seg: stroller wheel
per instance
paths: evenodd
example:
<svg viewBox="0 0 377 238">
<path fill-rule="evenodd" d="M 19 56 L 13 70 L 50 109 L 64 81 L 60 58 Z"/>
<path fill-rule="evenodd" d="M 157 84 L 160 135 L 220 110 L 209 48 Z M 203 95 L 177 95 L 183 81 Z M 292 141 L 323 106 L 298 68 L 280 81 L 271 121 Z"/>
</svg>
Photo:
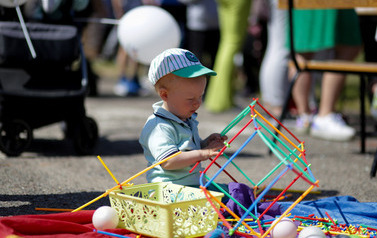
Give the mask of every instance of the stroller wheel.
<svg viewBox="0 0 377 238">
<path fill-rule="evenodd" d="M 79 155 L 85 155 L 92 154 L 98 139 L 98 128 L 97 124 L 94 119 L 93 119 L 89 117 L 85 117 L 81 119 L 81 120 L 78 127 L 76 127 L 75 132 L 74 130 L 75 135 L 73 139 L 74 140 L 74 144 L 75 150 Z"/>
<path fill-rule="evenodd" d="M 16 119 L 9 122 L 7 122 L 2 125 L 0 129 L 0 150 L 8 156 L 19 156 L 30 144 L 32 140 L 32 131 L 29 125 L 25 121 Z"/>
</svg>

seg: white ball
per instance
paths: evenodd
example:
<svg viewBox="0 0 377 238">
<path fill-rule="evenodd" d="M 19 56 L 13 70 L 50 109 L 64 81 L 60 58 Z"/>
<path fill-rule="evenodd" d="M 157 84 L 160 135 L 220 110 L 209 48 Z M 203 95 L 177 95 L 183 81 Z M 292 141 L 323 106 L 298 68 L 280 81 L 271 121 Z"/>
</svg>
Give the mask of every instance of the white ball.
<svg viewBox="0 0 377 238">
<path fill-rule="evenodd" d="M 24 4 L 27 0 L 0 0 L 0 6 L 11 8 Z"/>
<path fill-rule="evenodd" d="M 109 229 L 113 229 L 117 227 L 119 220 L 117 213 L 114 208 L 113 208 L 109 206 L 101 206 L 95 211 L 92 217 L 92 222 L 95 228 L 99 230 Z"/>
<path fill-rule="evenodd" d="M 53 13 L 60 5 L 62 1 L 63 0 L 42 0 L 41 2 L 43 11 L 49 14 Z"/>
<path fill-rule="evenodd" d="M 314 226 L 308 226 L 310 227 L 306 227 L 300 231 L 298 238 L 326 238 L 326 236 L 324 232 L 318 227 Z"/>
<path fill-rule="evenodd" d="M 175 48 L 179 46 L 181 39 L 180 29 L 178 24 L 170 13 L 158 6 L 143 6 L 137 7 L 127 12 L 120 20 L 118 24 L 118 29 L 117 33 L 120 44 L 125 51 L 135 60 L 145 65 L 149 65 L 153 58 L 165 50 L 171 48 Z"/>
<path fill-rule="evenodd" d="M 290 219 L 285 217 L 283 218 L 282 218 L 280 222 L 276 224 L 274 228 L 271 230 L 271 234 L 272 238 L 296 238 L 297 234 L 297 228 L 296 224 Z M 278 221 L 276 220 L 271 224 L 273 225 Z"/>
</svg>

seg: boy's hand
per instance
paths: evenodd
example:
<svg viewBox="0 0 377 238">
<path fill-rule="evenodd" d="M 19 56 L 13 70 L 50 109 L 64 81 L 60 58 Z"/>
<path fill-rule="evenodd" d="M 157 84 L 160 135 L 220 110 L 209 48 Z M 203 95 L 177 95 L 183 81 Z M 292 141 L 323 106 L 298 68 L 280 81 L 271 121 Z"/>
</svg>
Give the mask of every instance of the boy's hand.
<svg viewBox="0 0 377 238">
<path fill-rule="evenodd" d="M 213 133 L 215 134 L 211 134 L 204 142 L 203 140 L 203 146 L 202 148 L 203 152 L 207 154 L 208 155 L 204 157 L 208 157 L 205 160 L 211 157 L 214 157 L 218 155 L 219 153 L 218 149 L 219 150 L 222 149 L 224 145 L 224 141 L 227 140 L 227 136 L 221 136 L 221 135 L 217 133 Z"/>
<path fill-rule="evenodd" d="M 218 133 L 214 133 L 212 134 L 205 139 L 202 144 L 202 148 L 208 147 L 210 144 L 215 143 L 222 143 L 220 144 L 224 145 L 223 143 L 228 137 L 224 135 L 225 136 L 222 136 Z"/>
<path fill-rule="evenodd" d="M 180 169 L 184 168 L 191 165 L 195 164 L 193 170 L 198 165 L 200 161 L 205 161 L 212 157 L 216 157 L 219 153 L 219 150 L 224 147 L 224 141 L 227 140 L 227 136 L 222 136 L 218 133 L 214 133 L 207 138 L 201 142 L 201 149 L 197 150 L 185 151 L 166 162 L 161 165 L 163 169 L 169 170 Z"/>
</svg>

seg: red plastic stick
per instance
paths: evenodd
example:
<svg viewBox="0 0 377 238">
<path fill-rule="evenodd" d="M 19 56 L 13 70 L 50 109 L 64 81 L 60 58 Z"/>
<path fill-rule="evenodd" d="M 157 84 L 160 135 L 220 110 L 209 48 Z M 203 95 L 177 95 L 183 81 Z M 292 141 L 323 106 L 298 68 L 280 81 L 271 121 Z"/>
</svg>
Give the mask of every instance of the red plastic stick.
<svg viewBox="0 0 377 238">
<path fill-rule="evenodd" d="M 300 143 L 301 145 L 301 141 L 289 130 L 278 120 L 269 112 L 257 101 L 256 103 L 270 116 L 277 122 L 278 122 L 280 126 L 284 128 L 292 137 L 296 139 L 296 141 Z"/>
<path fill-rule="evenodd" d="M 325 213 L 326 215 L 333 224 L 335 227 L 336 225 L 336 224 L 329 214 L 328 213 L 326 210 Z"/>
</svg>

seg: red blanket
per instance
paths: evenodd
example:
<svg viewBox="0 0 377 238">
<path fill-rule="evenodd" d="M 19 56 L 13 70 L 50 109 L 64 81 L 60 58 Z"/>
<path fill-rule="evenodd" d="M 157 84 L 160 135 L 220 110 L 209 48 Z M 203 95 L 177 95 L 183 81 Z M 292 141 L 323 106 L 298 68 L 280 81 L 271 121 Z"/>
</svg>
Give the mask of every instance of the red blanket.
<svg viewBox="0 0 377 238">
<path fill-rule="evenodd" d="M 94 229 L 92 222 L 92 216 L 95 210 L 85 210 L 85 211 L 58 213 L 43 215 L 26 215 L 6 217 L 0 217 L 0 238 L 4 238 L 10 235 L 15 235 L 23 237 L 40 237 L 47 238 L 51 237 L 64 238 L 78 237 L 82 238 L 87 237 L 109 238 L 110 236 L 97 233 Z M 130 237 L 135 237 L 138 236 L 125 229 L 109 229 L 104 231 Z"/>
</svg>

